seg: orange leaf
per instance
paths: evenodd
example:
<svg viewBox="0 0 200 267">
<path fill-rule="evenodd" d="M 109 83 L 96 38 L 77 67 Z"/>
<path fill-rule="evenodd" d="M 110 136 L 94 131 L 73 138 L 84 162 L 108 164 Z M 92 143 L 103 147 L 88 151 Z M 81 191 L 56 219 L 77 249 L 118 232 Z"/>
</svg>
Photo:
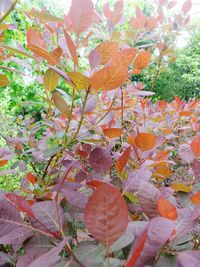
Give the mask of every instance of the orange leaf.
<svg viewBox="0 0 200 267">
<path fill-rule="evenodd" d="M 7 164 L 8 160 L 0 160 L 0 167 L 1 167 Z"/>
<path fill-rule="evenodd" d="M 138 241 L 138 242 L 134 251 L 134 253 L 125 264 L 125 267 L 133 267 L 135 264 L 141 253 L 144 248 L 145 244 L 147 240 L 147 229 L 141 236 Z"/>
<path fill-rule="evenodd" d="M 154 174 L 153 175 L 154 177 L 162 179 L 167 179 L 165 178 L 169 177 L 170 173 L 170 171 L 169 167 L 165 164 L 166 165 L 157 166 Z"/>
<path fill-rule="evenodd" d="M 191 146 L 192 150 L 197 157 L 200 157 L 200 136 L 196 136 L 194 140 L 192 141 Z"/>
<path fill-rule="evenodd" d="M 37 181 L 37 177 L 35 176 L 30 172 L 29 171 L 26 175 L 26 179 L 31 183 L 34 185 Z"/>
<path fill-rule="evenodd" d="M 127 48 L 129 49 L 124 49 L 115 53 L 112 57 L 110 61 L 110 66 L 117 66 L 121 65 L 122 67 L 122 65 L 127 66 L 132 63 L 136 53 L 136 49 L 134 48 Z"/>
<path fill-rule="evenodd" d="M 128 136 L 127 140 L 128 144 L 135 146 L 136 146 L 135 143 L 135 136 Z"/>
<path fill-rule="evenodd" d="M 112 139 L 113 138 L 115 138 L 121 136 L 123 132 L 122 131 L 120 128 L 108 128 L 103 130 L 104 135 Z"/>
<path fill-rule="evenodd" d="M 159 108 L 163 111 L 164 110 L 167 108 L 167 102 L 164 100 L 160 100 L 158 103 Z"/>
<path fill-rule="evenodd" d="M 113 42 L 109 41 L 111 42 L 103 42 L 96 47 L 95 50 L 98 52 L 101 59 L 101 63 L 99 64 L 106 64 L 109 59 L 117 52 L 119 48 L 119 44 L 117 42 Z"/>
<path fill-rule="evenodd" d="M 181 111 L 180 113 L 179 111 L 179 116 L 189 116 L 193 113 L 190 111 Z"/>
<path fill-rule="evenodd" d="M 116 162 L 115 167 L 118 172 L 121 173 L 124 168 L 126 165 L 130 156 L 131 150 L 131 146 L 129 146 L 123 153 Z"/>
<path fill-rule="evenodd" d="M 143 151 L 147 151 L 152 149 L 156 144 L 156 136 L 154 134 L 150 133 L 139 133 L 136 137 L 135 139 L 135 143 L 136 147 L 142 150 Z"/>
<path fill-rule="evenodd" d="M 28 48 L 37 55 L 47 60 L 49 64 L 53 65 L 57 65 L 58 62 L 55 56 L 44 49 L 42 48 L 37 45 L 28 45 Z"/>
<path fill-rule="evenodd" d="M 200 202 L 200 192 L 198 192 L 196 193 L 190 197 L 191 202 L 194 204 L 199 204 Z"/>
<path fill-rule="evenodd" d="M 173 188 L 175 192 L 182 192 L 189 193 L 191 191 L 191 187 L 185 184 L 181 183 L 175 183 L 171 185 L 171 188 Z"/>
<path fill-rule="evenodd" d="M 134 69 L 141 70 L 149 65 L 151 58 L 151 53 L 149 51 L 145 51 L 140 53 L 139 54 L 136 58 L 134 62 Z"/>
<path fill-rule="evenodd" d="M 92 77 L 91 78 L 91 84 L 93 88 L 97 91 L 103 91 L 112 90 L 117 88 L 123 84 L 127 79 L 128 75 L 128 71 L 127 67 L 119 66 L 112 66 L 110 67 L 106 67 L 94 73 Z"/>
<path fill-rule="evenodd" d="M 178 216 L 176 207 L 172 204 L 165 198 L 164 197 L 160 197 L 157 204 L 157 208 L 160 215 L 161 216 L 167 218 L 171 220 L 176 220 Z"/>
<path fill-rule="evenodd" d="M 7 75 L 1 75 L 0 73 L 0 88 L 1 86 L 5 86 L 9 85 L 9 81 L 7 77 L 5 76 Z"/>
</svg>

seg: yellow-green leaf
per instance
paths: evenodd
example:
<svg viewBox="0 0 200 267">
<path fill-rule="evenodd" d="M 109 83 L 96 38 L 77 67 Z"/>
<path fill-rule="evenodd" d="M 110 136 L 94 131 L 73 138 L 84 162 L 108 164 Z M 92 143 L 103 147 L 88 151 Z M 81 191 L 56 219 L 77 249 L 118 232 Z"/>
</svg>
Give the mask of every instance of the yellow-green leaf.
<svg viewBox="0 0 200 267">
<path fill-rule="evenodd" d="M 51 92 L 52 91 L 57 87 L 59 79 L 59 75 L 53 70 L 52 69 L 48 69 L 45 73 L 44 76 L 44 80 L 43 78 L 44 85 L 46 89 L 46 90 Z"/>
<path fill-rule="evenodd" d="M 53 96 L 52 98 L 55 105 L 61 113 L 67 115 L 69 118 L 71 115 L 71 113 L 68 105 L 61 95 L 57 92 L 55 92 L 54 91 Z"/>
<path fill-rule="evenodd" d="M 80 73 L 76 72 L 69 72 L 68 75 L 72 82 L 72 85 L 78 90 L 87 90 L 89 86 L 90 81 L 88 77 Z"/>
</svg>

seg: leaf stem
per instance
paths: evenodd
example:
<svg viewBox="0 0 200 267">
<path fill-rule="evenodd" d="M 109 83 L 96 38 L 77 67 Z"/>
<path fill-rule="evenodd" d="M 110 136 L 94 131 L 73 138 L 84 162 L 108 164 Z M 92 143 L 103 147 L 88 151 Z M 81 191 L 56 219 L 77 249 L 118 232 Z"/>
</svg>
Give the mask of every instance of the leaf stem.
<svg viewBox="0 0 200 267">
<path fill-rule="evenodd" d="M 86 92 L 86 94 L 84 100 L 82 109 L 81 113 L 81 117 L 76 131 L 74 135 L 70 141 L 71 144 L 76 138 L 80 130 L 84 117 L 85 109 L 87 101 L 90 91 L 90 87 L 89 87 Z"/>
</svg>

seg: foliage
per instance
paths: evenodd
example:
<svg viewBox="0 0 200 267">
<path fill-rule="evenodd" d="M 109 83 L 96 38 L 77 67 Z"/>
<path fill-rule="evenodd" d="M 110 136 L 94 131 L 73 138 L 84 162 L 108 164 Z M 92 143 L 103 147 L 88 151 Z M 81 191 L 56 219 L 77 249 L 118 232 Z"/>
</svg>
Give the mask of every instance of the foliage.
<svg viewBox="0 0 200 267">
<path fill-rule="evenodd" d="M 28 76 L 35 77 L 43 91 L 37 97 L 43 106 L 40 120 L 27 116 L 18 117 L 17 125 L 10 133 L 0 133 L 6 144 L 0 151 L 0 166 L 6 168 L 0 174 L 16 174 L 19 170 L 23 177 L 19 190 L 11 193 L 0 191 L 0 264 L 19 267 L 28 266 L 79 266 L 86 267 L 105 266 L 120 267 L 165 266 L 170 265 L 187 267 L 189 259 L 192 267 L 200 264 L 199 252 L 200 237 L 199 228 L 200 204 L 199 196 L 200 140 L 199 136 L 200 124 L 199 119 L 200 109 L 199 100 L 182 101 L 177 95 L 170 104 L 163 100 L 152 103 L 150 97 L 155 93 L 142 90 L 144 85 L 138 82 L 131 83 L 134 76 L 141 74 L 149 65 L 166 66 L 174 57 L 172 48 L 177 35 L 189 21 L 188 14 L 191 7 L 191 1 L 187 0 L 178 15 L 172 16 L 168 14 L 175 3 L 161 0 L 155 17 L 145 16 L 140 9 L 136 8 L 135 16 L 130 19 L 130 29 L 124 32 L 118 31 L 118 25 L 123 23 L 123 0 L 116 1 L 113 10 L 106 2 L 101 15 L 96 11 L 91 0 L 73 0 L 69 12 L 63 20 L 44 10 L 40 11 L 32 9 L 24 14 L 33 21 L 26 33 L 26 44 L 13 46 L 8 46 L 2 37 L 0 54 L 2 61 L 9 61 L 12 57 L 20 64 L 29 62 L 30 67 Z M 13 83 L 3 72 L 0 77 L 0 85 L 5 86 Z M 1 24 L 2 35 L 6 36 L 6 31 L 14 26 L 9 24 Z M 68 85 L 64 88 L 60 88 L 61 80 Z M 95 37 L 96 42 L 93 48 L 91 40 Z M 101 31 L 102 25 L 107 29 L 107 33 Z M 21 75 L 26 75 L 26 65 Z M 17 67 L 11 70 L 19 74 Z M 181 176 L 177 171 L 181 166 Z"/>
<path fill-rule="evenodd" d="M 195 30 L 191 32 L 191 39 L 186 47 L 180 48 L 176 51 L 176 61 L 171 64 L 161 72 L 158 78 L 155 83 L 153 91 L 157 94 L 155 96 L 168 101 L 172 101 L 174 95 L 178 95 L 182 99 L 196 98 L 200 97 L 200 81 L 199 77 L 200 61 L 200 53 L 199 55 L 200 47 L 200 34 L 199 30 Z M 140 81 L 145 83 L 147 89 L 150 89 L 152 84 L 151 75 L 152 77 L 152 72 L 155 72 L 155 70 L 152 66 L 151 71 L 144 73 L 139 79 Z"/>
</svg>

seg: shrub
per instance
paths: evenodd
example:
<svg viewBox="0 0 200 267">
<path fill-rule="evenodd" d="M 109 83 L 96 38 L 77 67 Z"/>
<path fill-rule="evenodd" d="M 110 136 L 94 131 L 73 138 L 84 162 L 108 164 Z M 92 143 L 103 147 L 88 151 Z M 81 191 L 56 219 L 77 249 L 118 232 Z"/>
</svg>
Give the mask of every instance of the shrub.
<svg viewBox="0 0 200 267">
<path fill-rule="evenodd" d="M 191 7 L 191 1 L 185 2 L 179 14 L 167 20 L 163 14 L 172 8 L 175 2 L 160 1 L 156 17 L 145 17 L 140 9 L 136 9 L 136 16 L 130 19 L 131 30 L 124 32 L 117 32 L 117 26 L 123 18 L 123 1 L 117 1 L 112 11 L 107 3 L 103 8 L 104 22 L 95 10 L 91 0 L 73 0 L 69 12 L 63 20 L 44 11 L 33 10 L 25 13 L 36 22 L 27 30 L 27 46 L 9 47 L 2 43 L 1 58 L 8 61 L 12 53 L 34 61 L 32 73 L 38 72 L 37 80 L 44 88 L 44 94 L 40 96 L 45 102 L 40 121 L 27 117 L 18 119 L 17 133 L 10 136 L 2 135 L 7 145 L 0 150 L 0 164 L 3 168 L 11 161 L 15 163 L 6 172 L 11 173 L 18 168 L 24 176 L 18 191 L 8 193 L 3 191 L 0 195 L 0 242 L 1 246 L 0 263 L 18 267 L 27 266 L 123 266 L 164 266 L 172 264 L 180 266 L 199 266 L 199 230 L 198 219 L 200 215 L 199 204 L 199 171 L 200 143 L 199 100 L 182 101 L 177 96 L 170 104 L 163 100 L 152 103 L 149 97 L 155 93 L 143 90 L 143 84 L 131 81 L 132 76 L 140 73 L 153 62 L 167 65 L 173 55 L 170 48 L 177 32 L 183 28 L 188 21 L 187 13 Z M 69 90 L 63 90 L 58 87 L 61 78 L 67 83 Z M 9 84 L 8 78 L 1 73 L 1 87 Z M 101 34 L 101 23 L 106 24 L 108 35 Z M 90 40 L 95 37 L 99 43 L 94 47 L 90 47 Z"/>
</svg>

